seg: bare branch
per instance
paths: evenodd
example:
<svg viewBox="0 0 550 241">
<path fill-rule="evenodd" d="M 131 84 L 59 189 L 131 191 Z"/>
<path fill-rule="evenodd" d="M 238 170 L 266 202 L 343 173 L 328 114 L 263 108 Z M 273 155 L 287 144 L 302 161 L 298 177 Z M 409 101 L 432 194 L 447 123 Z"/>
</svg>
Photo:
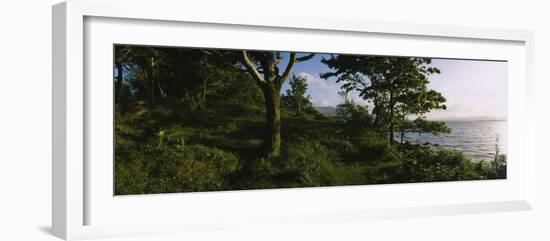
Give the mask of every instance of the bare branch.
<svg viewBox="0 0 550 241">
<path fill-rule="evenodd" d="M 297 58 L 296 61 L 299 62 L 306 61 L 312 58 L 317 54 L 314 53 L 310 53 L 310 54 Z"/>
<path fill-rule="evenodd" d="M 200 51 L 202 51 L 202 52 L 208 55 L 214 55 L 221 56 L 221 54 L 220 54 L 216 51 L 213 52 L 209 50 L 204 49 Z"/>
<path fill-rule="evenodd" d="M 242 56 L 242 60 L 243 64 L 246 68 L 250 74 L 251 74 L 258 84 L 263 84 L 267 82 L 262 78 L 260 74 L 254 65 L 250 60 L 249 58 L 246 50 L 242 50 L 241 52 Z"/>
<path fill-rule="evenodd" d="M 296 62 L 296 55 L 293 51 L 292 53 L 290 53 L 289 61 L 283 74 L 281 75 L 279 83 L 281 85 L 283 84 L 292 72 L 293 67 Z"/>
<path fill-rule="evenodd" d="M 296 58 L 296 53 L 292 52 L 290 53 L 289 62 L 284 72 L 280 78 L 279 83 L 279 85 L 282 85 L 288 78 L 292 72 L 293 68 L 293 67 L 296 63 L 308 60 L 314 57 L 315 55 L 314 53 L 303 56 L 299 58 Z"/>
</svg>

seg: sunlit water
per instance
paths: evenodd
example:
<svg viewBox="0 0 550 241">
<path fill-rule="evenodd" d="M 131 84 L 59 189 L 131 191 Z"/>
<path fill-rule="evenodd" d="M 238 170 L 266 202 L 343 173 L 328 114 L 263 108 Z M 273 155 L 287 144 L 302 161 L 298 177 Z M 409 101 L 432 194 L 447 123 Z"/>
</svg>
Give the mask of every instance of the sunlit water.
<svg viewBox="0 0 550 241">
<path fill-rule="evenodd" d="M 421 144 L 438 145 L 447 149 L 459 151 L 463 152 L 466 157 L 478 160 L 494 160 L 496 150 L 495 146 L 498 143 L 500 155 L 507 152 L 507 121 L 445 121 L 446 125 L 451 129 L 451 133 L 447 134 L 441 134 L 437 136 L 429 134 L 406 133 L 404 139 L 416 144 Z"/>
</svg>

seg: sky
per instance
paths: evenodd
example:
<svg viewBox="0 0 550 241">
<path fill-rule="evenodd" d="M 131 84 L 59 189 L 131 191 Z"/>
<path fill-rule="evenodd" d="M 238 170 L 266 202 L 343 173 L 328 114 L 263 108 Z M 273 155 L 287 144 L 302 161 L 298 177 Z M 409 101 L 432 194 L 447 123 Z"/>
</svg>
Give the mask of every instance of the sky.
<svg viewBox="0 0 550 241">
<path fill-rule="evenodd" d="M 439 68 L 442 73 L 429 76 L 429 88 L 440 92 L 447 100 L 446 105 L 448 109 L 435 111 L 426 114 L 427 118 L 435 120 L 462 119 L 505 119 L 507 115 L 507 63 L 500 61 L 466 60 L 449 59 L 433 59 L 431 66 Z M 310 95 L 313 106 L 336 106 L 344 101 L 338 94 L 340 90 L 341 83 L 336 83 L 336 78 L 332 77 L 326 80 L 319 77 L 320 73 L 329 72 L 329 68 L 320 62 L 323 57 L 327 58 L 331 55 L 319 54 L 310 60 L 298 63 L 294 66 L 294 74 L 306 78 L 308 85 L 307 95 Z M 354 99 L 357 103 L 366 104 L 356 93 L 352 93 L 349 97 Z M 283 87 L 282 93 L 286 92 L 289 87 L 288 80 Z M 284 55 L 285 62 L 288 55 Z"/>
</svg>

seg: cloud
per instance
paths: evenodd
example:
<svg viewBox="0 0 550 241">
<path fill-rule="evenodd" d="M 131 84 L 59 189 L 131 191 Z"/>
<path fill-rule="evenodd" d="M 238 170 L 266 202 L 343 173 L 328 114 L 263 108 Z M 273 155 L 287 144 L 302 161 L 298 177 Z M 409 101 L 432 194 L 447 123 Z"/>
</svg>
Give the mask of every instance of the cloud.
<svg viewBox="0 0 550 241">
<path fill-rule="evenodd" d="M 306 93 L 308 95 L 312 98 L 310 99 L 314 106 L 336 106 L 343 102 L 343 98 L 338 94 L 341 90 L 342 83 L 336 83 L 336 78 L 332 77 L 325 80 L 317 76 L 307 72 L 298 72 L 297 76 L 305 78 L 308 85 L 308 89 Z M 362 104 L 366 104 L 366 102 L 359 97 L 357 93 L 349 93 L 348 97 L 352 99 L 357 103 Z M 286 82 L 283 88 L 283 92 L 290 88 L 288 82 Z"/>
<path fill-rule="evenodd" d="M 309 87 L 313 87 L 318 90 L 325 91 L 334 91 L 338 92 L 340 87 L 337 83 L 333 82 L 334 83 L 329 83 L 329 80 L 325 80 L 314 76 L 311 74 L 304 72 L 301 72 L 297 75 L 306 79 Z"/>
<path fill-rule="evenodd" d="M 335 106 L 342 102 L 341 98 L 338 94 L 341 85 L 338 83 L 336 83 L 334 79 L 329 79 L 325 80 L 306 72 L 301 72 L 296 75 L 305 78 L 308 85 L 308 90 L 306 94 L 310 95 L 312 104 L 315 106 Z"/>
</svg>

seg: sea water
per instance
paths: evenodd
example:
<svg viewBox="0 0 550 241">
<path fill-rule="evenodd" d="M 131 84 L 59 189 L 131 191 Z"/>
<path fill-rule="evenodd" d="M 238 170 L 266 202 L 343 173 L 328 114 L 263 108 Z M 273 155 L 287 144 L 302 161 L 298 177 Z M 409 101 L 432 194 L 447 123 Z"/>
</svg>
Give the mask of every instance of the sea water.
<svg viewBox="0 0 550 241">
<path fill-rule="evenodd" d="M 507 121 L 501 121 L 485 120 L 483 121 L 445 121 L 446 125 L 451 129 L 451 133 L 435 135 L 424 133 L 406 133 L 404 139 L 412 143 L 424 145 L 439 146 L 451 150 L 463 152 L 465 156 L 477 160 L 483 160 L 490 161 L 494 160 L 496 150 L 496 146 L 498 146 L 500 154 L 506 154 L 507 148 Z"/>
</svg>

